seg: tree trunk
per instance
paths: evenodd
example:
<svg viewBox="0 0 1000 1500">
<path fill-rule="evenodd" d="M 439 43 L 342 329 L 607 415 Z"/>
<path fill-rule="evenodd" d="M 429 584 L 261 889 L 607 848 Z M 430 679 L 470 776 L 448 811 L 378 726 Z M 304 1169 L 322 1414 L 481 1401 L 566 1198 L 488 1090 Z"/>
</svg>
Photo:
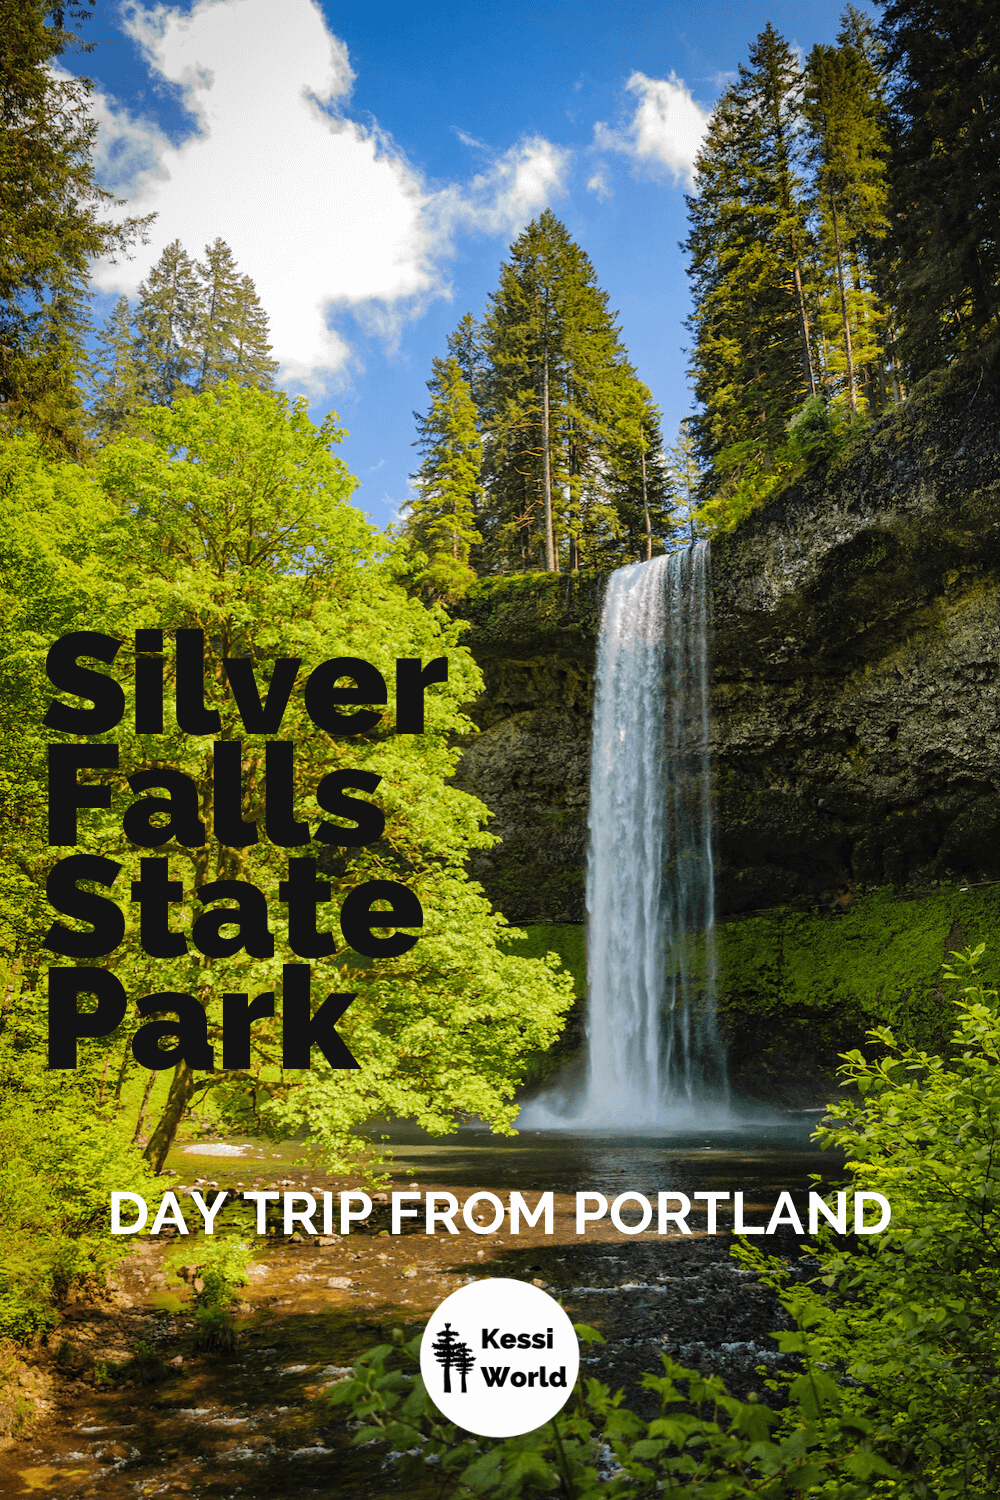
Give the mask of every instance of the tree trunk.
<svg viewBox="0 0 1000 1500">
<path fill-rule="evenodd" d="M 104 1101 L 104 1096 L 113 1049 L 109 1049 L 106 1055 L 105 1061 L 100 1083 L 99 1091 L 98 1104 L 102 1105 Z"/>
<path fill-rule="evenodd" d="M 195 1073 L 183 1059 L 176 1067 L 164 1111 L 152 1134 L 144 1153 L 144 1158 L 151 1163 L 155 1172 L 160 1172 L 191 1097 L 195 1088 Z"/>
<path fill-rule="evenodd" d="M 849 403 L 852 416 L 857 416 L 856 380 L 853 357 L 853 351 L 847 302 L 843 255 L 839 224 L 834 195 L 831 189 L 830 199 L 837 260 L 838 278 L 845 336 L 845 351 L 848 379 Z"/>
<path fill-rule="evenodd" d="M 557 571 L 555 555 L 552 509 L 549 397 L 548 307 L 546 301 L 543 328 L 542 398 L 542 427 L 545 540 L 545 566 L 547 571 Z"/>
<path fill-rule="evenodd" d="M 803 344 L 803 368 L 810 396 L 816 395 L 816 383 L 812 359 L 808 320 L 801 277 L 800 262 L 796 260 L 794 268 L 794 276 L 800 319 L 800 328 Z"/>
<path fill-rule="evenodd" d="M 120 1101 L 121 1095 L 128 1068 L 131 1052 L 131 1039 L 126 1037 L 124 1044 L 121 1064 L 113 1096 L 116 1106 Z"/>
<path fill-rule="evenodd" d="M 133 1145 L 138 1142 L 142 1132 L 146 1110 L 157 1076 L 156 1071 L 150 1071 L 149 1076 L 143 1096 L 132 1141 Z"/>
</svg>

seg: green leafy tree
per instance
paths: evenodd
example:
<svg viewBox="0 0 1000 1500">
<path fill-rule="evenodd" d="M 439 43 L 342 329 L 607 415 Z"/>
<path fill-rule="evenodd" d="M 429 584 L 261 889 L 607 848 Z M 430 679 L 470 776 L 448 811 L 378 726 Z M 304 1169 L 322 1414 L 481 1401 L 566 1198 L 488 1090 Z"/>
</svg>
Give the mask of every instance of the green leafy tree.
<svg viewBox="0 0 1000 1500">
<path fill-rule="evenodd" d="M 0 400 L 4 416 L 17 427 L 33 429 L 57 449 L 79 454 L 85 446 L 82 403 L 78 385 L 86 363 L 88 268 L 94 257 L 123 251 L 151 222 L 132 218 L 115 223 L 104 215 L 115 200 L 95 180 L 92 153 L 97 127 L 88 107 L 93 86 L 88 78 L 63 76 L 52 69 L 53 60 L 79 43 L 66 23 L 86 20 L 90 2 L 62 5 L 40 0 L 1 0 L 0 31 L 5 42 L 0 53 Z"/>
<path fill-rule="evenodd" d="M 109 579 L 99 539 L 114 512 L 89 470 L 46 452 L 37 434 L 0 441 L 0 749 L 0 823 L 4 856 L 0 863 L 0 916 L 6 973 L 2 1023 L 21 995 L 33 993 L 38 981 L 41 938 L 51 919 L 44 897 L 45 874 L 52 857 L 46 825 L 47 735 L 40 722 L 52 688 L 45 674 L 45 655 L 53 637 L 73 630 L 92 628 L 105 617 L 117 586 Z"/>
<path fill-rule="evenodd" d="M 480 482 L 482 446 L 477 427 L 477 413 L 467 381 L 463 377 L 456 357 L 434 360 L 432 377 L 428 384 L 433 404 L 425 417 L 415 413 L 424 460 L 413 479 L 419 495 L 411 504 L 405 530 L 419 548 L 426 553 L 428 561 L 421 578 L 435 597 L 456 599 L 465 593 L 476 577 L 469 565 L 470 548 L 482 539 L 476 527 L 476 508 L 482 493 Z"/>
<path fill-rule="evenodd" d="M 252 880 L 269 898 L 275 957 L 236 952 L 221 963 L 186 942 L 176 957 L 152 961 L 139 950 L 132 912 L 116 970 L 131 995 L 171 990 L 194 995 L 207 1010 L 210 1037 L 217 1040 L 222 993 L 280 990 L 281 962 L 289 960 L 287 912 L 277 893 L 287 874 L 288 848 L 266 837 L 240 849 L 216 839 L 212 741 L 242 740 L 244 818 L 264 825 L 266 734 L 243 733 L 226 681 L 223 658 L 249 657 L 263 693 L 275 659 L 295 656 L 310 665 L 360 652 L 392 683 L 396 657 L 449 658 L 449 681 L 428 693 L 426 733 L 395 735 L 391 711 L 370 735 L 332 739 L 312 725 L 299 687 L 290 699 L 280 734 L 294 743 L 295 818 L 307 824 L 295 857 L 315 858 L 330 894 L 329 919 L 313 974 L 314 990 L 358 993 L 338 1030 L 361 1066 L 356 1070 L 330 1069 L 316 1053 L 312 1072 L 282 1071 L 275 1022 L 256 1025 L 252 1066 L 199 1075 L 184 1062 L 177 1063 L 167 1104 L 151 1135 L 147 1156 L 159 1166 L 193 1097 L 207 1087 L 232 1124 L 293 1131 L 306 1127 L 335 1160 L 345 1162 L 358 1147 L 357 1128 L 379 1113 L 415 1118 L 437 1132 L 474 1113 L 502 1132 L 511 1128 L 513 1091 L 527 1053 L 550 1044 L 569 999 L 568 980 L 547 963 L 510 958 L 500 947 L 506 925 L 464 873 L 467 853 L 490 843 L 482 804 L 448 785 L 458 754 L 453 738 L 471 727 L 460 708 L 481 690 L 478 670 L 443 614 L 410 598 L 396 577 L 406 560 L 386 548 L 349 499 L 355 483 L 331 448 L 340 437 L 332 418 L 318 428 L 309 423 L 303 402 L 231 383 L 144 413 L 144 438 L 123 439 L 103 449 L 97 467 L 103 490 L 119 511 L 106 536 L 108 570 L 121 590 L 120 633 L 139 626 L 201 629 L 207 644 L 206 702 L 221 714 L 218 732 L 120 737 L 123 774 L 152 763 L 180 769 L 194 780 L 207 833 L 204 845 L 157 844 L 185 889 L 175 917 L 182 933 L 200 909 L 195 890 L 215 880 Z M 373 963 L 344 948 L 334 915 L 350 890 L 375 879 L 402 880 L 420 899 L 425 919 L 417 945 L 403 956 Z M 368 771 L 380 779 L 378 801 L 387 821 L 383 837 L 362 850 L 308 837 L 324 819 L 315 797 L 322 776 L 337 768 Z M 89 846 L 124 862 L 123 889 L 144 851 L 123 838 L 120 805 L 89 819 Z M 168 653 L 168 699 L 175 672 Z"/>
</svg>

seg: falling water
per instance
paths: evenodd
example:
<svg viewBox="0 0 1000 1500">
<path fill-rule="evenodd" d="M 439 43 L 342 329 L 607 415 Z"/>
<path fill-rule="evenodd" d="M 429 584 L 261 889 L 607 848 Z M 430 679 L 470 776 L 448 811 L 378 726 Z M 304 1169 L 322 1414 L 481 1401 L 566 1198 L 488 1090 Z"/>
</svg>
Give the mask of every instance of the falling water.
<svg viewBox="0 0 1000 1500">
<path fill-rule="evenodd" d="M 639 1128 L 695 1117 L 726 1099 L 725 1058 L 716 1030 L 708 702 L 709 550 L 703 541 L 689 549 L 615 571 L 606 589 L 598 651 L 591 768 L 587 894 L 588 927 L 589 1063 L 585 1088 L 559 1110 L 555 1099 L 538 1101 L 530 1115 L 581 1126 Z"/>
</svg>

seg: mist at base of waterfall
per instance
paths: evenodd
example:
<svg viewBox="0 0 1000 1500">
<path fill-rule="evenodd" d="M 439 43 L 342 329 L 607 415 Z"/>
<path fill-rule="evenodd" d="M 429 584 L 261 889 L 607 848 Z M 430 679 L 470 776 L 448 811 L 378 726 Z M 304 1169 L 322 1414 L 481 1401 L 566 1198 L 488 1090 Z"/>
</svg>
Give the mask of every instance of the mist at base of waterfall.
<svg viewBox="0 0 1000 1500">
<path fill-rule="evenodd" d="M 744 1108 L 731 1099 L 728 1093 L 714 1095 L 706 1090 L 688 1099 L 659 1101 L 655 1111 L 646 1106 L 641 1109 L 627 1099 L 620 1101 L 619 1107 L 600 1109 L 589 1106 L 579 1090 L 571 1090 L 562 1096 L 557 1085 L 538 1098 L 525 1103 L 515 1122 L 517 1130 L 609 1131 L 617 1134 L 666 1132 L 696 1130 L 723 1131 L 736 1130 L 752 1119 L 761 1123 L 777 1114 L 763 1105 L 747 1104 Z"/>
</svg>

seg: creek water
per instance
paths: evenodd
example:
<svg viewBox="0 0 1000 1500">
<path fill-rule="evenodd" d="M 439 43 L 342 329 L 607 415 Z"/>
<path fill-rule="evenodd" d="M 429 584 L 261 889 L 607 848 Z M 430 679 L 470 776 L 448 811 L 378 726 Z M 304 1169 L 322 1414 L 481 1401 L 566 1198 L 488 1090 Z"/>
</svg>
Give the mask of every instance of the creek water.
<svg viewBox="0 0 1000 1500">
<path fill-rule="evenodd" d="M 775 1114 L 762 1110 L 741 1120 L 730 1114 L 717 1126 L 625 1130 L 520 1128 L 517 1137 L 505 1138 L 468 1126 L 449 1137 L 431 1138 L 413 1126 L 393 1125 L 386 1130 L 394 1151 L 394 1168 L 400 1176 L 411 1170 L 419 1180 L 477 1186 L 500 1193 L 515 1189 L 573 1194 L 594 1191 L 607 1195 L 627 1189 L 655 1198 L 657 1191 L 745 1191 L 760 1196 L 808 1190 L 810 1174 L 836 1175 L 842 1159 L 822 1150 L 811 1136 L 822 1110 Z"/>
<path fill-rule="evenodd" d="M 452 1191 L 461 1202 L 473 1191 L 555 1191 L 556 1233 L 522 1227 L 521 1235 L 424 1234 L 422 1222 L 410 1223 L 402 1236 L 386 1234 L 386 1215 L 347 1236 L 290 1239 L 277 1231 L 255 1244 L 256 1263 L 237 1314 L 238 1344 L 230 1353 L 208 1353 L 196 1347 L 189 1288 L 165 1277 L 164 1256 L 183 1247 L 183 1258 L 198 1264 L 197 1237 L 140 1240 L 110 1297 L 69 1307 L 42 1366 L 51 1380 L 48 1412 L 31 1434 L 0 1455 L 0 1495 L 116 1499 L 151 1494 L 173 1500 L 254 1495 L 315 1500 L 434 1494 L 432 1482 L 401 1491 L 382 1456 L 350 1445 L 351 1431 L 323 1403 L 322 1391 L 344 1377 L 355 1358 L 399 1326 L 415 1333 L 446 1295 L 474 1276 L 537 1278 L 579 1318 L 602 1327 L 608 1342 L 590 1373 L 638 1391 L 641 1371 L 658 1366 L 660 1348 L 676 1348 L 682 1358 L 709 1364 L 735 1386 L 770 1354 L 776 1309 L 728 1259 L 729 1235 L 705 1236 L 695 1214 L 693 1235 L 621 1234 L 605 1220 L 581 1239 L 573 1231 L 572 1194 L 673 1191 L 744 1191 L 750 1210 L 770 1207 L 780 1191 L 805 1192 L 811 1174 L 836 1174 L 841 1164 L 808 1138 L 817 1115 L 760 1116 L 730 1129 L 616 1133 L 528 1130 L 508 1139 L 466 1126 L 450 1137 L 432 1138 L 408 1124 L 385 1127 L 394 1153 L 391 1187 Z M 156 1191 L 175 1190 L 193 1226 L 199 1219 L 182 1190 L 228 1188 L 236 1200 L 242 1187 L 333 1189 L 356 1185 L 303 1166 L 304 1142 L 272 1144 L 247 1139 L 178 1143 Z M 166 1375 L 150 1385 L 103 1388 L 94 1379 L 100 1363 L 126 1360 L 140 1344 L 156 1349 L 166 1364 Z"/>
</svg>

